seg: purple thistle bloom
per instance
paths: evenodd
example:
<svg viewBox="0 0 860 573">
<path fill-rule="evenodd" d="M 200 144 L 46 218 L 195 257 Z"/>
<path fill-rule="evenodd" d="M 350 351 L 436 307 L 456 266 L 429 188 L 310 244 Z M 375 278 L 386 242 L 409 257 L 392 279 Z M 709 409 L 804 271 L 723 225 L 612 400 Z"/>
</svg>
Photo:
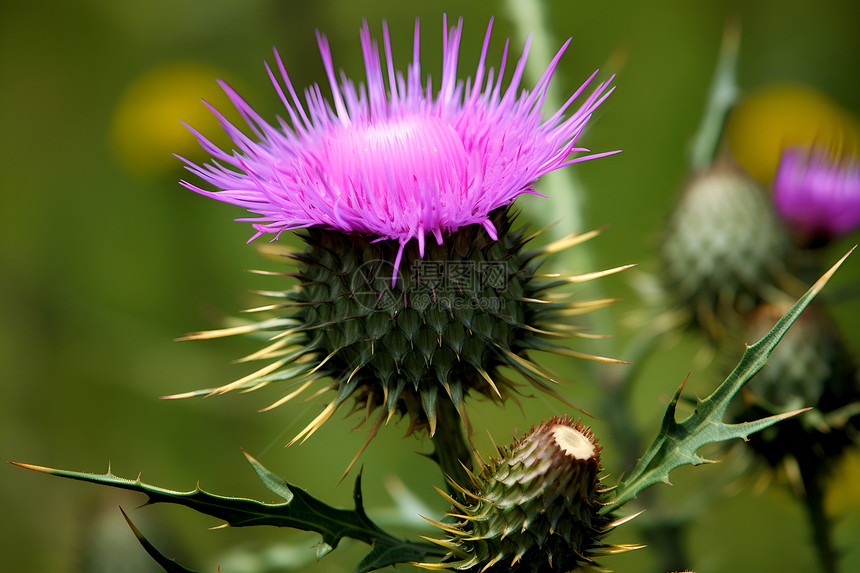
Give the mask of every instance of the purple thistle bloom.
<svg viewBox="0 0 860 573">
<path fill-rule="evenodd" d="M 421 257 L 428 232 L 441 246 L 444 236 L 470 224 L 482 224 L 494 241 L 498 237 L 489 213 L 532 191 L 532 183 L 554 169 L 616 152 L 574 157 L 576 141 L 595 109 L 609 96 L 611 79 L 598 85 L 578 110 L 567 117 L 563 115 L 591 82 L 596 72 L 550 117 L 544 120 L 542 107 L 552 75 L 570 40 L 563 45 L 531 92 L 519 89 L 530 45 L 529 37 L 508 86 L 503 88 L 508 46 L 507 42 L 498 73 L 485 65 L 492 26 L 490 21 L 473 79 L 457 80 L 457 65 L 462 22 L 449 30 L 443 18 L 443 58 L 440 88 L 434 93 L 430 80 L 423 84 L 419 59 L 419 29 L 416 21 L 413 59 L 405 75 L 395 70 L 387 26 L 382 22 L 386 67 L 381 64 L 378 47 L 365 22 L 360 35 L 368 83 L 357 86 L 342 72 L 337 80 L 327 39 L 316 35 L 332 93 L 333 110 L 316 84 L 306 91 L 303 107 L 276 50 L 275 57 L 283 86 L 267 63 L 268 73 L 289 115 L 289 124 L 280 118 L 278 128 L 265 121 L 229 85 L 219 82 L 256 137 L 250 138 L 212 108 L 239 151 L 226 152 L 192 129 L 203 147 L 216 161 L 200 166 L 184 159 L 190 171 L 220 190 L 210 191 L 183 180 L 182 184 L 197 193 L 247 209 L 260 217 L 239 220 L 252 222 L 257 236 L 298 228 L 321 227 L 400 241 L 394 267 L 399 267 L 406 243 L 416 238 Z"/>
<path fill-rule="evenodd" d="M 848 233 L 860 227 L 860 161 L 855 157 L 844 155 L 834 163 L 828 149 L 817 147 L 809 149 L 795 147 L 784 150 L 774 182 L 774 198 L 779 214 L 802 234 L 823 237 L 832 237 Z"/>
<path fill-rule="evenodd" d="M 314 84 L 300 100 L 276 51 L 277 67 L 266 68 L 288 114 L 274 125 L 264 121 L 230 86 L 220 83 L 248 126 L 239 129 L 210 107 L 233 142 L 234 150 L 226 152 L 192 129 L 213 161 L 199 165 L 186 161 L 189 170 L 209 184 L 211 191 L 183 181 L 183 185 L 197 193 L 248 209 L 257 236 L 303 229 L 304 252 L 288 254 L 295 272 L 285 273 L 299 282 L 287 291 L 264 291 L 278 302 L 251 310 L 278 313 L 275 319 L 189 335 L 190 340 L 257 332 L 269 334 L 269 344 L 242 361 L 270 360 L 265 367 L 223 386 L 174 396 L 180 397 L 255 390 L 276 381 L 289 382 L 291 390 L 266 409 L 288 402 L 322 380 L 337 395 L 292 441 L 307 439 L 349 399 L 368 418 L 379 408 L 367 442 L 396 414 L 409 418 L 409 431 L 448 436 L 450 417 L 458 414 L 470 434 L 464 399 L 475 392 L 501 404 L 520 390 L 500 369 L 508 367 L 534 386 L 576 408 L 556 392 L 554 376 L 529 359 L 533 350 L 610 362 L 617 360 L 575 352 L 558 341 L 583 335 L 562 325 L 569 316 L 602 307 L 607 301 L 573 302 L 548 290 L 617 272 L 625 267 L 573 276 L 537 273 L 544 257 L 581 243 L 597 233 L 571 235 L 534 250 L 524 248 L 538 233 L 525 236 L 526 228 L 513 229 L 509 205 L 543 175 L 564 166 L 615 152 L 578 156 L 577 140 L 596 108 L 611 94 L 610 80 L 599 84 L 577 110 L 573 105 L 597 72 L 558 109 L 543 113 L 550 80 L 570 40 L 558 51 L 531 92 L 521 88 L 530 39 L 515 66 L 508 66 L 507 43 L 497 72 L 486 64 L 493 21 L 489 24 L 473 78 L 456 79 L 462 23 L 450 28 L 443 19 L 442 71 L 438 90 L 421 74 L 419 30 L 416 22 L 412 63 L 402 73 L 395 69 L 387 26 L 383 23 L 384 65 L 365 21 L 360 33 L 367 80 L 356 86 L 343 72 L 336 75 L 326 38 L 317 36 L 331 91 L 330 104 Z"/>
</svg>

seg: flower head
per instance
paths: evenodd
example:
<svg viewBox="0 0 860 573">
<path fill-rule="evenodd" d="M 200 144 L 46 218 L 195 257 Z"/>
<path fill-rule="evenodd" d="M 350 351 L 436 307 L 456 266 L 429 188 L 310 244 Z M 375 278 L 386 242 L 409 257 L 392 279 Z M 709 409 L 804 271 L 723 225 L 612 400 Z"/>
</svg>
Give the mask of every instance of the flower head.
<svg viewBox="0 0 860 573">
<path fill-rule="evenodd" d="M 444 23 L 442 75 L 435 94 L 430 81 L 423 83 L 419 57 L 419 29 L 415 30 L 413 59 L 405 74 L 395 70 L 387 26 L 383 25 L 385 68 L 366 22 L 360 32 L 367 84 L 357 86 L 341 72 L 338 82 L 326 37 L 316 35 L 330 85 L 333 109 L 316 85 L 305 92 L 306 106 L 302 104 L 276 51 L 275 56 L 281 81 L 267 64 L 268 73 L 291 119 L 276 127 L 265 121 L 233 90 L 222 82 L 222 86 L 256 137 L 252 139 L 213 109 L 239 150 L 228 154 L 194 131 L 204 148 L 219 162 L 201 166 L 187 161 L 189 170 L 220 190 L 210 191 L 184 181 L 183 185 L 198 193 L 248 209 L 260 217 L 251 218 L 257 236 L 310 227 L 320 227 L 398 241 L 400 246 L 394 267 L 398 267 L 405 244 L 416 238 L 422 257 L 427 233 L 440 245 L 444 235 L 476 223 L 484 226 L 493 240 L 498 236 L 489 213 L 532 191 L 532 184 L 542 175 L 566 165 L 605 154 L 571 158 L 578 138 L 596 107 L 610 94 L 609 81 L 600 83 L 579 109 L 566 118 L 565 113 L 587 86 L 594 75 L 545 121 L 542 107 L 550 80 L 568 43 L 560 49 L 531 93 L 519 88 L 530 44 L 528 40 L 507 87 L 502 84 L 508 62 L 507 45 L 497 74 L 486 63 L 492 21 L 489 25 L 474 77 L 464 82 L 456 77 L 462 21 L 449 31 Z"/>
<path fill-rule="evenodd" d="M 806 148 L 792 147 L 784 150 L 774 182 L 774 198 L 779 214 L 802 234 L 828 238 L 848 233 L 860 227 L 860 159 L 846 154 L 834 161 L 829 150 L 819 147 Z"/>
<path fill-rule="evenodd" d="M 418 28 L 415 32 L 414 58 L 405 75 L 395 71 L 388 34 L 384 27 L 385 70 L 365 23 L 361 36 L 367 76 L 366 87 L 357 87 L 343 75 L 337 83 L 327 42 L 317 36 L 335 105 L 329 106 L 318 87 L 308 89 L 303 107 L 278 57 L 281 82 L 268 70 L 291 120 L 276 128 L 264 121 L 230 87 L 223 86 L 256 137 L 252 139 L 218 115 L 239 150 L 229 155 L 198 134 L 201 143 L 218 162 L 188 169 L 221 190 L 208 191 L 186 182 L 185 187 L 260 215 L 251 219 L 258 235 L 299 228 L 308 248 L 302 253 L 279 253 L 295 261 L 296 272 L 269 274 L 294 276 L 300 282 L 288 290 L 264 292 L 277 301 L 255 310 L 278 312 L 278 317 L 234 328 L 193 334 L 189 338 L 208 338 L 240 333 L 269 333 L 271 343 L 245 360 L 270 360 L 270 364 L 228 385 L 180 396 L 255 390 L 277 380 L 297 387 L 269 407 L 283 404 L 323 379 L 337 395 L 295 439 L 307 438 L 349 399 L 367 416 L 379 409 L 370 437 L 396 413 L 409 417 L 411 429 L 435 433 L 441 407 L 454 406 L 469 428 L 463 402 L 471 392 L 503 403 L 520 385 L 498 369 L 508 368 L 538 389 L 559 397 L 552 374 L 531 361 L 528 353 L 538 351 L 617 362 L 571 350 L 558 341 L 583 335 L 565 318 L 607 306 L 612 300 L 570 302 L 547 291 L 609 274 L 622 268 L 571 276 L 542 274 L 538 268 L 545 257 L 595 236 L 590 232 L 563 238 L 541 248 L 525 248 L 534 235 L 513 227 L 509 204 L 545 173 L 593 156 L 570 158 L 592 112 L 609 94 L 608 82 L 599 85 L 579 110 L 564 116 L 585 85 L 546 120 L 542 109 L 548 85 L 564 48 L 554 58 L 533 91 L 518 93 L 528 51 L 528 42 L 505 88 L 506 48 L 498 74 L 485 66 L 490 36 L 489 27 L 474 78 L 461 82 L 456 77 L 461 25 L 444 32 L 442 81 L 437 93 L 421 79 Z"/>
</svg>

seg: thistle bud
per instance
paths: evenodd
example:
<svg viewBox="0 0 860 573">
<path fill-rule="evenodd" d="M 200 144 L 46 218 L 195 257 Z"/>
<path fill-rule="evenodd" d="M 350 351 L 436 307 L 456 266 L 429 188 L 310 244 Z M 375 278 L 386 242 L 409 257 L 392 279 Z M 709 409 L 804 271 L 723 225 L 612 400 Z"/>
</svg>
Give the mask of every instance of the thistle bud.
<svg viewBox="0 0 860 573">
<path fill-rule="evenodd" d="M 458 521 L 454 525 L 435 523 L 450 535 L 448 539 L 434 541 L 450 549 L 449 561 L 439 564 L 422 564 L 428 568 L 472 569 L 493 572 L 567 572 L 582 566 L 595 564 L 594 558 L 639 547 L 611 545 L 602 542 L 603 536 L 617 524 L 610 515 L 599 512 L 605 501 L 606 490 L 600 484 L 600 446 L 590 429 L 566 416 L 546 420 L 506 448 L 498 448 L 498 458 L 489 460 L 473 478 L 472 489 L 460 488 L 472 502 L 460 503 L 446 495 L 456 509 L 449 514 Z"/>
<path fill-rule="evenodd" d="M 728 165 L 719 165 L 693 177 L 685 189 L 672 215 L 661 245 L 662 276 L 666 291 L 672 305 L 681 309 L 689 315 L 689 322 L 698 325 L 712 339 L 719 340 L 728 325 L 752 310 L 773 291 L 784 275 L 784 261 L 790 246 L 786 231 L 776 217 L 762 189 L 738 168 Z"/>
</svg>

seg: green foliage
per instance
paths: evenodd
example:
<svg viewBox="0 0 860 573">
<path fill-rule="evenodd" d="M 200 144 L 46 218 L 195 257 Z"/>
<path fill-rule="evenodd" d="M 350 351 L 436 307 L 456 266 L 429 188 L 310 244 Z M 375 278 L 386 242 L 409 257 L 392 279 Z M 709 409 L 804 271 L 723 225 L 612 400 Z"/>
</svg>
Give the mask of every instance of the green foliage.
<svg viewBox="0 0 860 573">
<path fill-rule="evenodd" d="M 257 474 L 269 490 L 286 501 L 282 503 L 271 504 L 244 498 L 219 496 L 205 492 L 198 487 L 188 492 L 173 491 L 143 483 L 140 479 L 132 480 L 117 477 L 109 471 L 103 475 L 54 469 L 24 464 L 15 464 L 22 467 L 51 475 L 144 493 L 148 496 L 147 505 L 162 503 L 183 505 L 201 513 L 222 519 L 231 527 L 266 525 L 291 528 L 319 533 L 323 538 L 317 554 L 321 557 L 336 548 L 341 539 L 347 537 L 371 544 L 371 550 L 359 563 L 352 573 L 364 573 L 396 563 L 423 561 L 428 557 L 445 555 L 445 551 L 430 544 L 410 542 L 388 534 L 373 523 L 364 511 L 361 490 L 361 475 L 356 478 L 353 497 L 355 509 L 341 509 L 330 506 L 271 472 L 250 456 L 245 454 Z M 129 523 L 144 548 L 168 573 L 189 571 L 161 554 Z"/>
<path fill-rule="evenodd" d="M 823 287 L 850 253 L 849 252 L 815 283 L 760 341 L 747 347 L 739 364 L 722 384 L 708 397 L 698 402 L 692 414 L 680 423 L 675 421 L 675 409 L 684 384 L 679 388 L 667 409 L 658 435 L 631 472 L 618 485 L 615 499 L 601 510 L 609 512 L 632 500 L 643 490 L 659 482 L 669 483 L 669 472 L 683 465 L 698 465 L 710 462 L 695 453 L 704 445 L 736 438 L 746 439 L 750 434 L 763 429 L 781 420 L 807 410 L 798 410 L 739 424 L 726 424 L 722 420 L 731 399 L 765 364 L 769 355 L 794 321 Z"/>
</svg>

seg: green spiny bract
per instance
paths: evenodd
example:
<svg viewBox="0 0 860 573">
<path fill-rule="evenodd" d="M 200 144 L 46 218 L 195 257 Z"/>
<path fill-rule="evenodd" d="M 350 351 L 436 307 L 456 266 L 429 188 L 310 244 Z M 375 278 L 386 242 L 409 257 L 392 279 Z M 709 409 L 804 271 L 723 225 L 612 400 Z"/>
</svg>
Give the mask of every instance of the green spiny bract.
<svg viewBox="0 0 860 573">
<path fill-rule="evenodd" d="M 476 474 L 470 474 L 472 484 L 457 484 L 470 501 L 463 504 L 443 493 L 456 508 L 448 515 L 456 521 L 449 523 L 432 522 L 450 535 L 447 539 L 431 539 L 450 550 L 448 559 L 440 563 L 425 563 L 420 566 L 431 569 L 452 569 L 498 573 L 502 572 L 525 573 L 567 572 L 582 567 L 595 565 L 594 558 L 639 547 L 605 544 L 602 539 L 608 531 L 625 520 L 613 521 L 612 517 L 599 511 L 606 501 L 606 489 L 600 485 L 600 446 L 590 430 L 565 415 L 545 421 L 508 447 L 498 449 L 498 458 L 492 459 Z"/>
<path fill-rule="evenodd" d="M 436 429 L 437 400 L 450 400 L 465 420 L 464 396 L 475 392 L 501 403 L 519 386 L 498 369 L 506 366 L 541 390 L 556 395 L 550 374 L 529 360 L 527 352 L 539 349 L 564 355 L 609 360 L 578 353 L 559 344 L 559 340 L 580 334 L 576 328 L 558 322 L 609 304 L 610 300 L 572 302 L 546 291 L 560 286 L 595 278 L 621 269 L 575 276 L 541 275 L 537 270 L 545 256 L 588 239 L 596 233 L 587 233 L 561 239 L 543 248 L 528 250 L 523 247 L 536 235 L 526 237 L 524 229 L 512 230 L 509 208 L 498 209 L 491 217 L 499 238 L 493 240 L 482 225 L 465 226 L 444 239 L 441 245 L 429 240 L 422 257 L 415 242 L 405 246 L 396 281 L 392 281 L 399 244 L 392 240 L 378 240 L 359 234 L 312 228 L 301 233 L 307 250 L 285 255 L 296 261 L 299 284 L 290 290 L 263 293 L 283 301 L 255 310 L 284 312 L 281 317 L 237 328 L 199 333 L 188 338 L 202 338 L 256 331 L 271 333 L 270 345 L 245 360 L 275 360 L 257 372 L 220 388 L 190 394 L 221 393 L 234 389 L 250 391 L 280 380 L 298 387 L 269 407 L 280 405 L 306 390 L 317 380 L 331 380 L 318 394 L 330 389 L 336 393 L 332 401 L 295 439 L 309 436 L 349 399 L 368 418 L 376 409 L 382 409 L 371 430 L 371 439 L 381 424 L 397 413 L 410 418 L 410 430 Z"/>
<path fill-rule="evenodd" d="M 778 220 L 762 189 L 736 166 L 718 165 L 702 173 L 695 175 L 687 185 L 671 217 L 661 244 L 661 275 L 670 304 L 687 315 L 686 321 L 699 326 L 714 342 L 724 338 L 726 330 L 732 331 L 741 317 L 755 308 L 760 301 L 772 299 L 786 279 L 785 260 L 791 245 L 787 233 Z"/>
</svg>

